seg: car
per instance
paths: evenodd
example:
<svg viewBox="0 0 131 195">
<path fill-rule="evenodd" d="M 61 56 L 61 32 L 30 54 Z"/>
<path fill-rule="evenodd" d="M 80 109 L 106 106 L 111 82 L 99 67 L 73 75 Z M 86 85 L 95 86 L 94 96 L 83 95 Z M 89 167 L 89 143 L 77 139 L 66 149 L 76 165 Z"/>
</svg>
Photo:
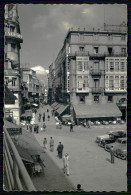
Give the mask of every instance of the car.
<svg viewBox="0 0 131 195">
<path fill-rule="evenodd" d="M 108 138 L 109 138 L 109 135 L 108 134 L 104 134 L 106 135 L 97 136 L 95 141 L 97 142 L 95 143 L 98 143 L 102 141 L 103 139 Z"/>
<path fill-rule="evenodd" d="M 94 124 L 96 125 L 100 125 L 102 124 L 98 121 L 95 121 Z"/>
<path fill-rule="evenodd" d="M 106 144 L 104 148 L 105 148 L 106 152 L 107 150 L 109 153 L 112 146 L 114 151 L 115 150 L 119 148 L 123 148 L 122 147 L 127 145 L 127 138 L 118 138 L 116 141 L 116 142 L 108 144 Z"/>
<path fill-rule="evenodd" d="M 127 147 L 121 147 L 123 148 L 119 148 L 114 151 L 114 157 L 115 155 L 118 159 L 119 158 L 123 160 L 126 160 L 127 158 Z"/>
<path fill-rule="evenodd" d="M 26 121 L 22 121 L 21 120 L 20 125 L 25 126 L 26 126 Z"/>
<path fill-rule="evenodd" d="M 125 124 L 125 121 L 123 120 L 119 120 L 118 123 L 121 124 Z"/>
<path fill-rule="evenodd" d="M 106 132 L 109 134 L 113 134 L 120 137 L 126 137 L 127 135 L 126 130 L 116 130 L 114 131 L 110 131 Z"/>
</svg>

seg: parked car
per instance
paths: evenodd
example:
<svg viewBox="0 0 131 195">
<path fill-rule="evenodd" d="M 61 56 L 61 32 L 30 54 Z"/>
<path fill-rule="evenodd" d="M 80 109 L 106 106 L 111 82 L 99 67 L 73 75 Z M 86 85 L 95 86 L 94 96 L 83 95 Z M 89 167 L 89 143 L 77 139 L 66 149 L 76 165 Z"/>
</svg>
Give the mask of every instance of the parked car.
<svg viewBox="0 0 131 195">
<path fill-rule="evenodd" d="M 122 137 L 126 137 L 126 132 L 124 131 L 112 131 L 111 133 L 111 131 L 107 134 L 109 134 L 109 137 L 103 138 L 99 144 L 99 146 L 104 147 L 105 147 L 106 144 L 114 143 L 117 139 Z"/>
<path fill-rule="evenodd" d="M 118 123 L 121 124 L 125 124 L 125 121 L 123 120 L 119 120 Z"/>
<path fill-rule="evenodd" d="M 22 121 L 21 120 L 20 125 L 25 126 L 26 126 L 26 121 Z"/>
<path fill-rule="evenodd" d="M 105 146 L 105 150 L 109 152 L 110 152 L 111 147 L 113 147 L 113 150 L 115 150 L 123 147 L 124 145 L 126 148 L 127 142 L 127 138 L 118 138 L 115 143 L 106 144 Z"/>
<path fill-rule="evenodd" d="M 126 160 L 127 158 L 127 147 L 121 147 L 123 148 L 119 148 L 114 151 L 114 155 L 118 158 L 123 159 L 121 160 Z"/>
<path fill-rule="evenodd" d="M 109 135 L 108 134 L 104 134 L 106 135 L 97 136 L 95 141 L 97 142 L 95 143 L 98 143 L 102 141 L 103 139 L 108 138 L 109 138 Z"/>
</svg>

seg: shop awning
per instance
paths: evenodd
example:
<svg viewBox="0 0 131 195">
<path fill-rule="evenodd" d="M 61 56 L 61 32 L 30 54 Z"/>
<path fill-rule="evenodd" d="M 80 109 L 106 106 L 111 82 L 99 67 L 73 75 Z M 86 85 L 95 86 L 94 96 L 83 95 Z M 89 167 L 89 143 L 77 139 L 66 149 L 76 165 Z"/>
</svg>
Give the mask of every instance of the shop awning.
<svg viewBox="0 0 131 195">
<path fill-rule="evenodd" d="M 22 160 L 23 160 L 29 163 L 33 163 L 33 159 L 32 159 L 31 155 L 33 155 L 31 152 L 24 148 L 18 145 L 15 145 Z"/>
<path fill-rule="evenodd" d="M 56 108 L 54 107 L 59 103 L 55 102 L 51 105 L 52 108 Z"/>
<path fill-rule="evenodd" d="M 10 135 L 18 134 L 22 134 L 22 129 L 21 125 L 18 125 L 14 123 L 12 123 L 6 120 L 4 120 L 4 126 L 8 131 Z"/>
<path fill-rule="evenodd" d="M 108 104 L 98 104 L 88 105 L 82 104 L 84 105 L 78 104 L 80 105 L 74 105 L 75 115 L 76 113 L 76 118 L 95 118 L 112 117 L 121 117 L 122 115 L 121 111 L 119 109 L 116 104 L 110 103 L 106 103 Z"/>
<path fill-rule="evenodd" d="M 32 117 L 32 110 L 30 109 L 31 110 L 26 110 L 25 113 L 22 114 L 21 117 Z"/>
<path fill-rule="evenodd" d="M 60 115 L 70 106 L 68 105 L 64 106 L 66 105 L 62 105 L 57 109 L 57 113 Z"/>
<path fill-rule="evenodd" d="M 7 86 L 5 86 L 5 95 L 4 100 L 5 104 L 15 104 L 15 100 L 17 99 L 15 95 L 9 90 Z"/>
</svg>

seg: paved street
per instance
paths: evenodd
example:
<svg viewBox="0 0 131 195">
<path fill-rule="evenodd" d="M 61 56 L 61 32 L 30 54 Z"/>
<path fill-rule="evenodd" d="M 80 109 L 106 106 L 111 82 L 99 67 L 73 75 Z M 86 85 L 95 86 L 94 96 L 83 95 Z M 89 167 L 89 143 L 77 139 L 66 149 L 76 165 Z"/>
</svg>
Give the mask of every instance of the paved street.
<svg viewBox="0 0 131 195">
<path fill-rule="evenodd" d="M 115 158 L 115 164 L 110 164 L 110 154 L 102 148 L 97 146 L 95 142 L 96 136 L 101 135 L 106 133 L 110 130 L 121 129 L 126 129 L 126 125 L 116 125 L 91 127 L 90 129 L 78 126 L 74 127 L 74 132 L 69 132 L 69 127 L 64 125 L 62 129 L 56 129 L 54 117 L 51 116 L 51 112 L 49 112 L 51 117 L 49 122 L 47 119 L 48 112 L 46 112 L 47 108 L 51 110 L 50 106 L 45 106 L 39 109 L 36 115 L 36 121 L 41 127 L 44 121 L 38 122 L 38 114 L 41 113 L 43 114 L 45 112 L 46 116 L 46 120 L 45 122 L 47 126 L 46 132 L 41 132 L 38 134 L 34 134 L 37 140 L 42 147 L 43 145 L 43 138 L 46 137 L 48 141 L 48 147 L 44 157 L 45 161 L 50 157 L 52 163 L 48 164 L 48 167 L 46 167 L 45 172 L 46 190 L 52 190 L 56 190 L 56 188 L 54 189 L 55 183 L 61 184 L 65 180 L 61 178 L 65 178 L 68 185 L 63 186 L 63 190 L 68 190 L 73 185 L 75 189 L 78 183 L 80 183 L 85 191 L 127 191 L 127 179 L 126 175 L 127 167 L 127 161 L 122 160 Z M 60 140 L 64 146 L 64 150 L 63 154 L 68 153 L 70 157 L 70 176 L 65 176 L 62 170 L 63 166 L 63 163 L 61 159 L 58 160 L 56 148 Z M 55 148 L 54 152 L 49 152 L 49 142 L 51 135 L 54 139 L 55 143 Z M 53 176 L 50 182 L 46 176 L 46 172 L 49 172 L 50 166 L 54 162 L 54 170 L 50 172 Z M 68 189 L 69 184 L 70 182 L 70 186 Z"/>
</svg>

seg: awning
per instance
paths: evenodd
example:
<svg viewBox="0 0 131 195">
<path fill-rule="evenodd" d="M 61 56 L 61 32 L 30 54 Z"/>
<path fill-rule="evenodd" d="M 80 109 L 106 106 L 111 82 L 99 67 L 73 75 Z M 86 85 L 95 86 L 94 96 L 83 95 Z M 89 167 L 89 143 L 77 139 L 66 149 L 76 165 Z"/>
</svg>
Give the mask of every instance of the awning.
<svg viewBox="0 0 131 195">
<path fill-rule="evenodd" d="M 57 109 L 57 113 L 60 115 L 70 106 L 68 105 L 64 106 L 66 105 L 62 105 Z"/>
<path fill-rule="evenodd" d="M 25 113 L 20 116 L 22 117 L 31 117 L 33 115 L 29 113 Z"/>
<path fill-rule="evenodd" d="M 15 104 L 15 100 L 17 99 L 15 95 L 9 90 L 7 86 L 5 86 L 5 95 L 4 100 L 5 104 Z"/>
<path fill-rule="evenodd" d="M 53 108 L 59 103 L 55 102 L 50 106 Z"/>
<path fill-rule="evenodd" d="M 61 106 L 61 104 L 57 104 L 54 109 L 56 110 L 60 108 Z"/>
<path fill-rule="evenodd" d="M 7 130 L 10 135 L 22 134 L 22 126 L 20 125 L 15 124 L 10 122 L 6 120 L 4 120 L 4 126 Z"/>
<path fill-rule="evenodd" d="M 110 103 L 106 103 L 108 104 L 101 104 L 85 105 L 86 104 L 80 105 L 81 104 L 77 105 L 73 105 L 74 107 L 75 112 L 76 116 L 76 118 L 95 118 L 112 117 L 121 117 L 122 115 L 121 111 L 119 109 L 116 104 Z"/>
<path fill-rule="evenodd" d="M 18 125 L 14 123 L 12 123 L 6 120 L 4 120 L 4 126 L 7 128 L 21 128 L 21 125 Z"/>
<path fill-rule="evenodd" d="M 15 145 L 22 160 L 23 160 L 29 163 L 33 163 L 33 159 L 32 159 L 31 155 L 34 155 L 29 151 L 27 150 L 29 149 L 26 149 L 18 145 Z"/>
</svg>

